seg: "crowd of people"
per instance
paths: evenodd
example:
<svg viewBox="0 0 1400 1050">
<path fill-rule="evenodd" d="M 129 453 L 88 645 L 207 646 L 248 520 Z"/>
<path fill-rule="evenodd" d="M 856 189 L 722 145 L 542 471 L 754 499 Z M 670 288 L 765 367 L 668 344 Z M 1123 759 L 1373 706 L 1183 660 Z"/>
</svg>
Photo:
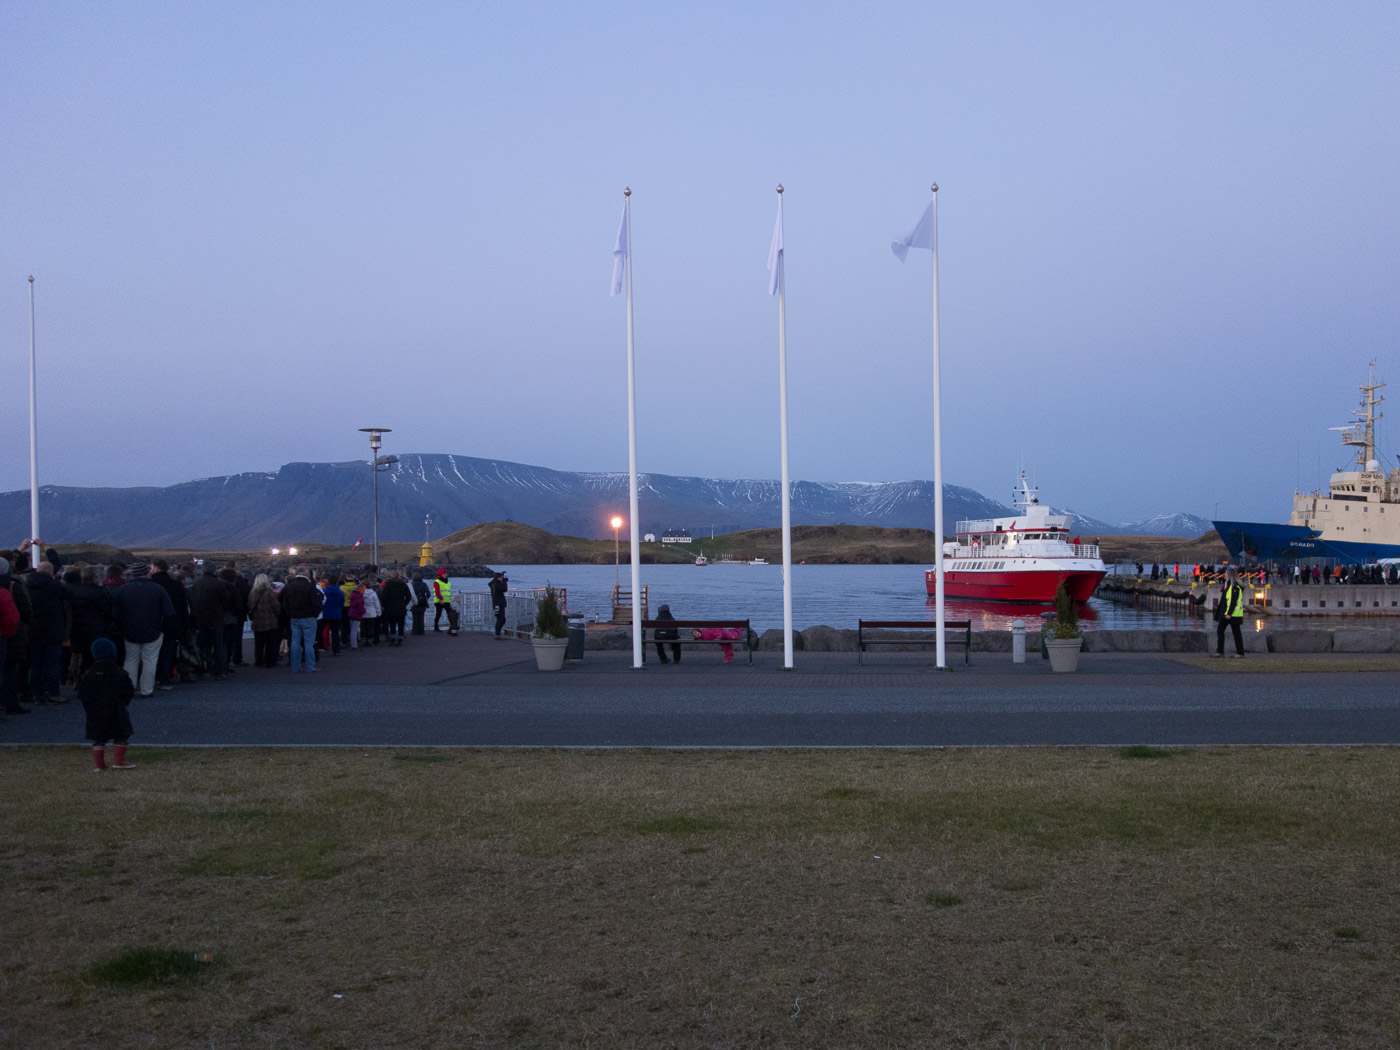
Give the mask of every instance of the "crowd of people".
<svg viewBox="0 0 1400 1050">
<path fill-rule="evenodd" d="M 1308 565 L 1295 562 L 1288 565 L 1264 563 L 1246 569 L 1234 567 L 1239 579 L 1248 583 L 1262 585 L 1272 582 L 1315 585 L 1340 584 L 1395 585 L 1400 582 L 1400 567 L 1395 564 Z M 1152 564 L 1136 563 L 1138 576 L 1167 580 L 1182 578 L 1183 572 L 1181 564 Z M 1188 567 L 1192 581 L 1210 583 L 1223 580 L 1231 565 L 1197 564 Z"/>
<path fill-rule="evenodd" d="M 217 568 L 210 561 L 174 566 L 161 559 L 104 565 L 64 564 L 58 552 L 28 539 L 14 550 L 0 550 L 0 704 L 4 715 L 26 714 L 37 704 L 64 704 L 83 692 L 78 686 L 97 663 L 106 661 L 129 678 L 132 696 L 146 697 L 203 679 L 224 680 L 246 666 L 243 640 L 246 623 L 253 633 L 252 666 L 263 670 L 286 663 L 293 672 L 313 673 L 319 653 L 335 655 L 377 645 L 402 646 L 411 617 L 411 634 L 424 635 L 429 605 L 438 606 L 432 629 L 457 633 L 458 619 L 445 569 L 430 581 L 396 570 L 380 574 L 374 565 L 346 577 L 328 571 L 315 576 L 305 564 L 281 573 L 256 573 L 250 581 L 233 560 Z M 115 682 L 120 678 L 104 666 L 103 673 Z"/>
</svg>

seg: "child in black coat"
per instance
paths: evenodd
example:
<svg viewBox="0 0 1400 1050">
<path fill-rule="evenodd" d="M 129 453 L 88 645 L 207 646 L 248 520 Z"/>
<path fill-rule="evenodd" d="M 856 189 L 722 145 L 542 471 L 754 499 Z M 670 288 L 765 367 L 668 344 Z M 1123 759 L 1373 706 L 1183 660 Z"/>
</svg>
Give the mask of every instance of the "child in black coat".
<svg viewBox="0 0 1400 1050">
<path fill-rule="evenodd" d="M 132 769 L 135 765 L 126 761 L 127 744 L 133 731 L 127 708 L 134 694 L 134 686 L 128 673 L 116 663 L 116 647 L 108 638 L 97 638 L 90 647 L 95 662 L 78 683 L 77 692 L 86 714 L 86 735 L 93 743 L 92 753 L 95 770 L 102 771 L 108 769 L 104 751 L 109 740 L 114 742 L 112 769 Z"/>
</svg>

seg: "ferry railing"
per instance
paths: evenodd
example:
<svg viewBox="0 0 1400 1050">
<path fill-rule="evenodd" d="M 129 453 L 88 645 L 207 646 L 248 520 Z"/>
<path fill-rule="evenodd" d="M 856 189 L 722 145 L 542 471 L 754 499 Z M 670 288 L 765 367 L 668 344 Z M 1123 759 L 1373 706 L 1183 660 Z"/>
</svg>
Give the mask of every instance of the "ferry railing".
<svg viewBox="0 0 1400 1050">
<path fill-rule="evenodd" d="M 530 637 L 533 633 L 538 604 L 544 596 L 545 587 L 506 591 L 506 616 L 504 633 L 514 637 Z M 459 630 L 494 631 L 495 615 L 489 592 L 456 592 L 451 600 L 459 615 Z M 566 591 L 562 588 L 555 588 L 561 610 L 567 614 Z"/>
</svg>

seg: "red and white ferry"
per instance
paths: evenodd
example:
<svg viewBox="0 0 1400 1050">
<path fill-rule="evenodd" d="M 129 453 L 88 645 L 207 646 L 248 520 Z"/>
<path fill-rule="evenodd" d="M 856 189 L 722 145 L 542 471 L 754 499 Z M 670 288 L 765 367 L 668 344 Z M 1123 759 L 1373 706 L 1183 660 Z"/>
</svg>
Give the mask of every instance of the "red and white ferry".
<svg viewBox="0 0 1400 1050">
<path fill-rule="evenodd" d="M 1049 603 L 1062 583 L 1075 602 L 1087 601 L 1106 572 L 1097 544 L 1085 544 L 1069 536 L 1069 516 L 1052 514 L 1041 503 L 1022 472 L 1019 489 L 1013 498 L 1021 513 L 1017 517 L 961 521 L 956 526 L 957 541 L 944 544 L 945 597 L 1020 602 Z M 936 591 L 936 570 L 926 571 L 926 590 L 932 596 Z"/>
</svg>

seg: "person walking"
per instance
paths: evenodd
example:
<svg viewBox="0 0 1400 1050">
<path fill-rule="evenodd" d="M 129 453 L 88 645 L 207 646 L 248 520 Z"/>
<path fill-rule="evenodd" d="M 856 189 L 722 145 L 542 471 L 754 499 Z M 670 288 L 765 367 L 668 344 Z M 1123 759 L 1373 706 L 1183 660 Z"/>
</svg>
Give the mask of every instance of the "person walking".
<svg viewBox="0 0 1400 1050">
<path fill-rule="evenodd" d="M 138 687 L 138 696 L 149 699 L 154 693 L 157 663 L 161 649 L 164 624 L 174 616 L 173 604 L 163 587 L 148 578 L 149 568 L 145 562 L 137 561 L 130 568 L 131 579 L 118 590 L 113 606 L 113 613 L 126 646 L 125 673 Z"/>
<path fill-rule="evenodd" d="M 289 655 L 291 672 L 316 672 L 314 644 L 317 620 L 324 598 L 310 578 L 308 565 L 301 565 L 296 568 L 294 576 L 287 583 L 280 597 L 290 619 L 291 637 Z"/>
<path fill-rule="evenodd" d="M 116 663 L 117 649 L 109 639 L 99 638 L 92 643 L 91 650 L 95 662 L 78 683 L 77 692 L 86 716 L 85 734 L 92 743 L 92 755 L 95 771 L 105 771 L 108 767 L 105 756 L 107 742 L 114 743 L 112 769 L 133 769 L 133 764 L 127 762 L 127 746 L 133 731 L 128 710 L 134 691 L 131 677 Z"/>
<path fill-rule="evenodd" d="M 383 586 L 381 600 L 386 637 L 390 646 L 401 646 L 404 638 L 405 617 L 412 598 L 411 590 L 399 571 L 393 571 Z"/>
<path fill-rule="evenodd" d="M 420 572 L 414 571 L 412 575 L 410 587 L 413 597 L 412 603 L 413 635 L 420 636 L 425 635 L 425 617 L 430 598 L 430 592 L 427 583 L 422 580 Z"/>
<path fill-rule="evenodd" d="M 1215 610 L 1215 617 L 1217 624 L 1217 648 L 1212 657 L 1224 657 L 1225 635 L 1227 623 L 1232 632 L 1236 652 L 1231 654 L 1231 658 L 1243 658 L 1244 648 L 1241 627 L 1244 615 L 1245 597 L 1244 587 L 1240 584 L 1237 569 L 1233 565 L 1226 570 L 1224 583 Z"/>
<path fill-rule="evenodd" d="M 678 629 L 671 627 L 657 627 L 654 634 L 655 646 L 660 663 L 665 664 L 671 662 L 666 656 L 664 643 L 669 641 L 672 657 L 675 663 L 681 662 L 681 648 Z M 668 604 L 664 604 L 659 607 L 656 618 L 659 622 L 660 620 L 675 621 Z"/>
<path fill-rule="evenodd" d="M 488 586 L 495 615 L 494 634 L 496 640 L 501 640 L 506 617 L 507 605 L 508 577 L 504 572 L 496 572 Z"/>
<path fill-rule="evenodd" d="M 434 633 L 440 631 L 440 622 L 444 614 L 448 616 L 449 632 L 453 626 L 450 614 L 451 594 L 451 587 L 446 568 L 440 568 L 432 586 L 432 590 L 435 609 L 434 624 Z"/>
<path fill-rule="evenodd" d="M 280 602 L 266 573 L 256 575 L 249 594 L 249 614 L 254 635 L 254 666 L 260 668 L 271 668 L 276 667 L 280 645 Z"/>
</svg>

